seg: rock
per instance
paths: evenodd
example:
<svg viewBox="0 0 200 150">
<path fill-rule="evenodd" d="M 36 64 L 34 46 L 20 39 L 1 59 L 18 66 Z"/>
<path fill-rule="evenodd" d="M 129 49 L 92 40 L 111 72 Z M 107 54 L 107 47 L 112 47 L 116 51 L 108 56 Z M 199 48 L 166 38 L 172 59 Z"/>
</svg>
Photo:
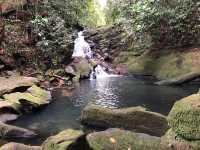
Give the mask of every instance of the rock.
<svg viewBox="0 0 200 150">
<path fill-rule="evenodd" d="M 0 96 L 5 95 L 3 94 L 9 93 L 13 91 L 18 88 L 30 87 L 39 82 L 36 78 L 30 77 L 18 76 L 20 77 L 14 77 L 6 78 L 0 77 Z"/>
<path fill-rule="evenodd" d="M 200 148 L 200 142 L 199 140 L 195 141 L 188 141 L 182 138 L 177 135 L 170 129 L 161 139 L 161 144 L 164 145 L 165 145 L 169 148 L 167 149 L 176 150 L 199 150 Z"/>
<path fill-rule="evenodd" d="M 120 64 L 116 66 L 116 72 L 121 75 L 127 75 L 128 73 L 128 67 L 126 65 Z"/>
<path fill-rule="evenodd" d="M 160 81 L 155 83 L 155 84 L 160 85 L 180 85 L 186 83 L 187 83 L 200 77 L 200 72 L 193 72 L 180 76 L 179 77 L 167 80 Z"/>
<path fill-rule="evenodd" d="M 35 107 L 38 107 L 49 104 L 51 99 L 51 93 L 48 91 L 46 91 L 34 85 L 32 87 L 27 90 L 28 91 L 23 93 L 19 92 L 8 94 L 3 95 L 4 99 L 8 100 L 9 102 L 14 103 L 21 105 L 25 107 L 28 105 Z"/>
<path fill-rule="evenodd" d="M 73 67 L 75 71 L 76 77 L 74 77 L 78 79 L 77 80 L 81 79 L 88 78 L 90 77 L 90 73 L 92 68 L 92 66 L 88 61 L 87 59 L 83 58 L 75 58 L 74 61 L 69 65 L 73 66 Z"/>
<path fill-rule="evenodd" d="M 14 142 L 6 144 L 1 147 L 0 146 L 0 150 L 42 150 L 42 148 L 38 146 L 30 146 L 18 143 L 15 143 Z"/>
<path fill-rule="evenodd" d="M 0 137 L 3 138 L 9 139 L 12 138 L 32 138 L 36 136 L 36 134 L 32 131 L 22 128 L 9 125 L 2 123 L 0 123 Z"/>
<path fill-rule="evenodd" d="M 44 90 L 39 87 L 35 86 L 37 85 L 32 85 L 34 86 L 30 87 L 27 91 L 32 95 L 36 97 L 37 97 L 41 98 L 44 102 L 44 104 L 46 104 L 50 103 L 51 99 L 52 101 L 51 92 L 49 91 Z"/>
<path fill-rule="evenodd" d="M 0 0 L 1 12 L 1 13 L 6 14 L 4 13 L 8 13 L 12 11 L 17 10 L 17 9 L 23 7 L 26 3 L 27 5 L 27 1 L 25 0 L 18 0 L 17 2 L 14 0 L 8 0 L 1 2 Z"/>
<path fill-rule="evenodd" d="M 8 55 L 0 55 L 0 61 L 3 62 L 3 65 L 13 68 L 16 67 L 16 62 L 13 57 L 12 57 Z"/>
<path fill-rule="evenodd" d="M 168 124 L 165 116 L 162 115 L 157 113 L 146 111 L 144 108 L 140 107 L 134 107 L 122 109 L 113 109 L 103 108 L 98 106 L 92 105 L 85 107 L 81 115 L 81 120 L 84 125 L 93 126 L 104 128 L 111 128 L 115 127 L 133 130 L 133 131 L 141 133 L 147 133 L 151 135 L 160 136 L 162 136 L 168 129 Z"/>
<path fill-rule="evenodd" d="M 78 148 L 75 148 L 76 147 L 79 147 L 79 145 L 76 145 L 77 141 L 81 138 L 82 135 L 83 137 L 83 133 L 84 132 L 75 130 L 69 129 L 67 130 L 66 130 L 54 136 L 48 138 L 42 145 L 42 149 L 45 150 L 72 150 L 70 149 L 75 150 L 79 150 Z M 74 148 L 71 148 L 71 147 L 75 147 Z M 81 148 L 80 150 L 83 150 Z"/>
<path fill-rule="evenodd" d="M 188 140 L 200 140 L 200 116 L 200 94 L 193 94 L 193 95 L 186 97 L 175 103 L 168 116 L 168 121 L 170 126 L 175 133 L 180 136 Z"/>
<path fill-rule="evenodd" d="M 134 132 L 117 129 L 111 129 L 101 132 L 95 132 L 88 135 L 87 136 L 87 140 L 89 145 L 92 150 L 164 150 L 164 146 L 161 146 L 160 143 L 160 138 L 151 136 L 145 134 L 135 133 Z"/>
<path fill-rule="evenodd" d="M 19 115 L 19 111 L 20 109 L 18 105 L 7 101 L 5 100 L 1 100 L 0 98 L 0 122 L 4 122 L 4 123 L 8 121 L 12 121 L 17 119 Z"/>
<path fill-rule="evenodd" d="M 72 66 L 68 66 L 65 68 L 65 72 L 70 75 L 75 76 L 76 76 L 76 73 L 73 67 Z"/>
</svg>

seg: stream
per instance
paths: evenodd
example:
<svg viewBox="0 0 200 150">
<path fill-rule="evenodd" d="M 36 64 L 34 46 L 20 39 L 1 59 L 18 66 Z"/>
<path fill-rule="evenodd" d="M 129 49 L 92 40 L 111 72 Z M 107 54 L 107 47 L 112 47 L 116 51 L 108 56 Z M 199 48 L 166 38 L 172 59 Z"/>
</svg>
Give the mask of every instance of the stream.
<svg viewBox="0 0 200 150">
<path fill-rule="evenodd" d="M 28 115 L 23 116 L 11 124 L 18 126 L 34 130 L 40 135 L 35 139 L 23 141 L 15 141 L 21 143 L 37 145 L 41 144 L 46 138 L 68 128 L 78 129 L 82 128 L 79 120 L 81 111 L 88 103 L 94 104 L 109 108 L 119 108 L 135 106 L 144 106 L 149 110 L 153 111 L 167 115 L 175 102 L 181 98 L 188 96 L 198 91 L 198 86 L 192 85 L 179 86 L 177 87 L 159 86 L 153 85 L 152 81 L 130 77 L 112 77 L 108 78 L 101 78 L 97 80 L 87 80 L 81 81 L 79 85 L 74 89 L 73 93 L 67 93 L 71 95 L 66 97 L 66 93 L 61 88 L 53 92 L 54 102 L 39 111 L 33 113 Z"/>
</svg>

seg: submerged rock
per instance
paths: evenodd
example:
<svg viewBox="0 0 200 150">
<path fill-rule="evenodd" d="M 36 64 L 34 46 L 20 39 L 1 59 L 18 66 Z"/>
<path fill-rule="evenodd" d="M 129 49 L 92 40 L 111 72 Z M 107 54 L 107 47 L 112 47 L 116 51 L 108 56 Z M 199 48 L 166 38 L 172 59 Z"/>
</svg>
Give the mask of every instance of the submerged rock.
<svg viewBox="0 0 200 150">
<path fill-rule="evenodd" d="M 176 102 L 171 111 L 169 114 L 168 118 L 169 124 L 173 131 L 178 135 L 188 140 L 200 140 L 200 99 L 200 94 L 194 94 L 192 95 L 187 97 L 177 102 Z"/>
<path fill-rule="evenodd" d="M 0 96 L 4 95 L 5 94 L 10 93 L 16 89 L 19 88 L 30 87 L 39 82 L 36 78 L 30 77 L 26 77 L 20 76 L 18 77 L 14 77 L 6 78 L 0 77 Z"/>
<path fill-rule="evenodd" d="M 1 147 L 0 146 L 0 150 L 42 150 L 42 148 L 38 146 L 30 146 L 18 143 L 15 143 L 14 142 L 6 144 Z"/>
<path fill-rule="evenodd" d="M 70 129 L 66 130 L 54 136 L 48 138 L 42 145 L 42 149 L 45 150 L 84 150 L 83 146 L 82 148 L 81 145 L 82 143 L 79 141 L 83 135 L 83 133 L 82 131 L 72 130 L 73 129 Z M 83 144 L 85 144 L 84 142 Z"/>
<path fill-rule="evenodd" d="M 36 134 L 32 131 L 22 128 L 10 125 L 5 124 L 0 122 L 0 137 L 3 138 L 9 138 L 7 139 L 14 138 L 32 138 L 36 136 Z"/>
<path fill-rule="evenodd" d="M 111 129 L 101 132 L 95 132 L 88 135 L 87 136 L 87 140 L 89 145 L 92 150 L 165 150 L 165 147 L 160 145 L 160 138 L 151 136 L 145 134 L 135 133 L 134 132 L 117 129 Z"/>
<path fill-rule="evenodd" d="M 168 124 L 165 116 L 162 115 L 157 113 L 146 111 L 145 108 L 139 107 L 134 107 L 122 109 L 113 109 L 103 108 L 98 106 L 92 105 L 85 107 L 83 111 L 82 110 L 81 120 L 83 124 L 90 126 L 94 126 L 104 128 L 110 128 L 115 127 L 133 130 L 133 131 L 141 133 L 147 133 L 151 135 L 160 136 L 164 135 L 165 133 L 168 129 Z"/>
</svg>

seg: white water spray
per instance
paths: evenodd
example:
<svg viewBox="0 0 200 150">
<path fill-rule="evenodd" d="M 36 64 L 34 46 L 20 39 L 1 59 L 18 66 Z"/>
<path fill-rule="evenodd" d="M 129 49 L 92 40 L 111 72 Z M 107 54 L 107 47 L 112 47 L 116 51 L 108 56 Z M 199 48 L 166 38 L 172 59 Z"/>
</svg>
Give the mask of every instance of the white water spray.
<svg viewBox="0 0 200 150">
<path fill-rule="evenodd" d="M 91 59 L 92 57 L 92 52 L 90 46 L 85 40 L 83 34 L 82 30 L 81 32 L 78 33 L 78 37 L 75 41 L 74 51 L 72 57 L 80 57 L 87 58 Z"/>
</svg>

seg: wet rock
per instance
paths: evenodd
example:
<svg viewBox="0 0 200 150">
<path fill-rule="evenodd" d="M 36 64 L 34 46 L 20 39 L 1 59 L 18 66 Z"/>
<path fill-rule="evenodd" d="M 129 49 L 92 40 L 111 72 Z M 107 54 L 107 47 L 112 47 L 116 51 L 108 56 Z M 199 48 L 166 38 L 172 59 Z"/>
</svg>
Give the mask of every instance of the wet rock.
<svg viewBox="0 0 200 150">
<path fill-rule="evenodd" d="M 120 64 L 116 66 L 116 72 L 121 75 L 127 75 L 128 73 L 128 67 L 126 65 Z"/>
<path fill-rule="evenodd" d="M 151 135 L 160 136 L 164 135 L 165 133 L 168 129 L 168 124 L 165 116 L 162 115 L 157 113 L 146 111 L 145 108 L 139 107 L 133 107 L 122 109 L 113 109 L 103 108 L 98 106 L 92 105 L 88 105 L 90 106 L 85 107 L 83 111 L 82 110 L 81 119 L 82 123 L 85 125 L 104 128 L 110 128 L 114 127 L 128 129 L 141 133 L 146 133 Z"/>
<path fill-rule="evenodd" d="M 0 150 L 42 150 L 42 148 L 38 146 L 30 146 L 18 143 L 15 143 L 14 142 L 6 144 L 1 147 L 0 146 Z"/>
<path fill-rule="evenodd" d="M 40 88 L 35 85 L 34 85 L 28 89 L 27 92 L 22 93 L 20 92 L 19 92 L 8 94 L 3 95 L 4 99 L 5 99 L 10 102 L 13 103 L 15 103 L 19 105 L 22 105 L 22 107 L 31 106 L 36 107 L 36 108 L 41 106 L 49 104 L 52 98 L 51 97 L 51 93 L 48 91 L 46 91 Z"/>
<path fill-rule="evenodd" d="M 179 101 L 177 101 L 171 110 L 170 114 L 169 112 L 168 121 L 170 126 L 175 133 L 183 138 L 184 138 L 188 140 L 200 140 L 200 125 L 199 127 L 200 121 L 200 117 L 199 119 L 200 113 L 200 94 L 194 94 L 192 95 L 182 99 Z"/>
<path fill-rule="evenodd" d="M 166 145 L 169 150 L 199 150 L 200 148 L 200 140 L 190 141 L 184 139 L 179 136 L 174 132 L 170 129 L 161 139 L 161 143 L 162 145 Z"/>
<path fill-rule="evenodd" d="M 70 75 L 72 76 L 76 76 L 76 73 L 73 67 L 72 66 L 68 66 L 65 68 L 65 72 Z"/>
<path fill-rule="evenodd" d="M 14 77 L 6 78 L 0 77 L 0 96 L 2 96 L 4 94 L 9 93 L 13 91 L 18 88 L 30 87 L 39 82 L 36 78 L 28 77 L 18 76 L 20 77 Z"/>
<path fill-rule="evenodd" d="M 32 138 L 36 136 L 36 134 L 32 131 L 22 128 L 18 127 L 5 124 L 0 122 L 0 137 L 3 138 L 9 139 L 12 138 Z"/>
<path fill-rule="evenodd" d="M 73 73 L 75 75 L 74 79 L 78 81 L 81 79 L 88 78 L 90 77 L 90 73 L 92 68 L 92 64 L 90 64 L 90 63 L 87 59 L 83 58 L 74 58 L 73 62 L 68 66 L 70 67 L 71 65 L 71 68 L 74 68 L 74 72 L 70 72 Z M 68 69 L 67 71 L 69 71 Z"/>
<path fill-rule="evenodd" d="M 88 135 L 87 136 L 87 140 L 91 149 L 94 150 L 165 150 L 165 147 L 160 144 L 160 138 L 151 136 L 145 134 L 135 133 L 134 132 L 117 129 L 111 129 L 101 132 L 95 132 Z"/>
<path fill-rule="evenodd" d="M 81 145 L 82 144 L 79 140 L 81 139 L 81 136 L 83 136 L 83 133 L 84 132 L 75 130 L 69 129 L 67 130 L 66 130 L 54 136 L 48 138 L 42 145 L 42 149 L 45 150 L 84 150 L 83 146 L 82 148 Z"/>
</svg>

